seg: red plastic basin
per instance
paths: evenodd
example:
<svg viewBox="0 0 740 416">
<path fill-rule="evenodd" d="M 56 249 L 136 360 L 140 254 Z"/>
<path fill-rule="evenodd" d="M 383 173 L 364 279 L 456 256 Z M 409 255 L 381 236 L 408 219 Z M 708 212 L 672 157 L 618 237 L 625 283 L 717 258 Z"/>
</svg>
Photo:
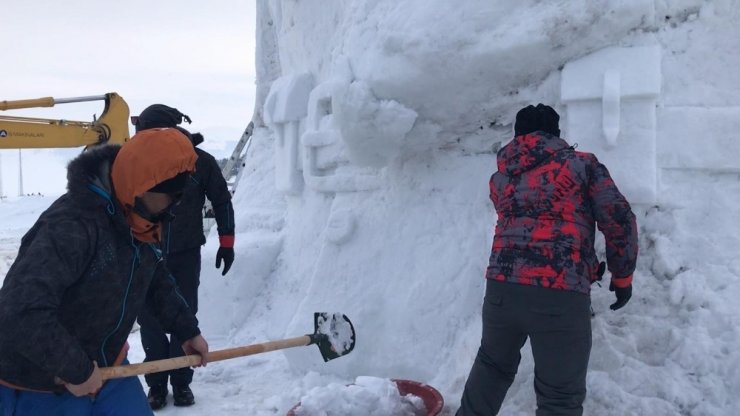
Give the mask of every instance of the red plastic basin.
<svg viewBox="0 0 740 416">
<path fill-rule="evenodd" d="M 426 384 L 411 380 L 397 379 L 391 379 L 396 384 L 400 394 L 403 395 L 411 394 L 422 399 L 423 402 L 427 411 L 426 416 L 438 416 L 444 407 L 444 401 L 442 395 L 434 388 Z M 295 410 L 300 406 L 300 402 L 288 411 L 287 416 L 295 416 Z"/>
<path fill-rule="evenodd" d="M 393 379 L 397 386 L 400 394 L 403 395 L 411 394 L 420 397 L 423 401 L 427 411 L 427 416 L 437 416 L 442 410 L 444 406 L 444 401 L 442 395 L 433 387 L 416 381 L 399 379 Z"/>
</svg>

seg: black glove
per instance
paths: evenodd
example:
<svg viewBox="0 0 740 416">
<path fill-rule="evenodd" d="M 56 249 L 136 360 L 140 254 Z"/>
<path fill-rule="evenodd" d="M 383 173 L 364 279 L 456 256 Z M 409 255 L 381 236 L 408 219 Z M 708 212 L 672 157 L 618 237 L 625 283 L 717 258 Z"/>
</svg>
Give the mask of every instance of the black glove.
<svg viewBox="0 0 740 416">
<path fill-rule="evenodd" d="M 606 268 L 606 263 L 604 262 L 600 262 L 597 269 L 595 278 L 593 279 L 591 283 L 596 283 L 600 286 L 602 285 L 599 283 L 603 278 Z"/>
<path fill-rule="evenodd" d="M 616 297 L 617 301 L 610 306 L 610 310 L 617 310 L 621 308 L 627 304 L 630 299 L 632 295 L 632 285 L 630 284 L 626 287 L 622 288 L 618 287 L 615 287 L 613 281 L 609 285 L 609 290 L 615 292 Z"/>
<path fill-rule="evenodd" d="M 224 277 L 229 270 L 234 260 L 235 253 L 233 247 L 223 247 L 223 246 L 218 249 L 216 257 L 216 269 L 220 268 L 222 259 L 224 263 L 224 267 L 222 273 Z"/>
</svg>

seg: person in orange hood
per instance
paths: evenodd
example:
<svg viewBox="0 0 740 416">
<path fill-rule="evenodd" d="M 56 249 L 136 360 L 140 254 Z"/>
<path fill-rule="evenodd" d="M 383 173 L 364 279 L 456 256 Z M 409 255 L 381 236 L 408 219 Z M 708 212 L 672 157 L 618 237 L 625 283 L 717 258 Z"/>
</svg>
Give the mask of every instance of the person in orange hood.
<svg viewBox="0 0 740 416">
<path fill-rule="evenodd" d="M 178 130 L 164 128 L 140 132 L 135 137 L 141 140 L 132 140 L 126 144 L 126 151 L 120 152 L 112 164 L 111 177 L 117 200 L 123 207 L 124 214 L 134 234 L 139 240 L 147 242 L 159 242 L 161 234 L 159 226 L 171 207 L 180 199 L 190 173 L 194 171 L 197 156 L 188 138 Z M 168 163 L 164 165 L 162 158 L 166 155 Z"/>
<path fill-rule="evenodd" d="M 203 366 L 207 362 L 208 344 L 201 335 L 194 313 L 184 300 L 166 267 L 159 245 L 161 222 L 178 201 L 189 175 L 194 169 L 197 157 L 189 140 L 176 129 L 152 129 L 137 134 L 123 146 L 109 145 L 89 149 L 68 165 L 68 190 L 47 209 L 23 238 L 17 257 L 7 274 L 0 293 L 0 413 L 18 416 L 45 414 L 74 414 L 103 415 L 114 409 L 122 414 L 153 414 L 137 376 L 103 382 L 100 368 L 126 363 L 127 338 L 138 314 L 145 310 L 154 316 L 166 330 L 184 341 L 181 345 L 187 354 L 201 354 Z"/>
</svg>

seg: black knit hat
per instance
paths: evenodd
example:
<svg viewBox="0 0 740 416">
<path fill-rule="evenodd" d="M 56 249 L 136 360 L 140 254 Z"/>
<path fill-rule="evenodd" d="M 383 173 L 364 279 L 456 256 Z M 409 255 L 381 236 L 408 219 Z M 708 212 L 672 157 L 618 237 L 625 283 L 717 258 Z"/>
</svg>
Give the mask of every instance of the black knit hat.
<svg viewBox="0 0 740 416">
<path fill-rule="evenodd" d="M 154 128 L 174 127 L 181 123 L 184 119 L 187 123 L 191 123 L 191 119 L 186 115 L 174 108 L 161 104 L 154 104 L 143 110 L 134 124 L 137 133 L 138 131 Z"/>
<path fill-rule="evenodd" d="M 171 178 L 161 182 L 149 189 L 149 192 L 163 193 L 170 194 L 175 194 L 183 192 L 189 176 L 190 176 L 190 172 L 182 172 Z"/>
<path fill-rule="evenodd" d="M 560 134 L 559 123 L 560 118 L 556 111 L 551 107 L 540 103 L 536 106 L 530 105 L 520 110 L 516 115 L 515 130 L 515 135 L 518 136 L 537 131 L 542 131 L 559 137 Z"/>
</svg>

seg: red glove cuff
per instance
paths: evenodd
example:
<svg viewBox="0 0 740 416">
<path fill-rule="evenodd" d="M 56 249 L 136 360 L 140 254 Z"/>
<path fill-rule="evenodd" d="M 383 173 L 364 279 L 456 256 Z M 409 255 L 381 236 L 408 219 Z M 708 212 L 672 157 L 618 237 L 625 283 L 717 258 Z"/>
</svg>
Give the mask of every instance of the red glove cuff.
<svg viewBox="0 0 740 416">
<path fill-rule="evenodd" d="M 620 288 L 624 288 L 628 287 L 632 284 L 633 276 L 634 275 L 630 275 L 625 277 L 619 278 L 615 278 L 613 277 L 611 281 L 614 286 L 615 287 Z"/>
<path fill-rule="evenodd" d="M 220 235 L 219 238 L 220 246 L 226 248 L 233 248 L 235 239 L 235 236 L 231 235 Z"/>
</svg>

